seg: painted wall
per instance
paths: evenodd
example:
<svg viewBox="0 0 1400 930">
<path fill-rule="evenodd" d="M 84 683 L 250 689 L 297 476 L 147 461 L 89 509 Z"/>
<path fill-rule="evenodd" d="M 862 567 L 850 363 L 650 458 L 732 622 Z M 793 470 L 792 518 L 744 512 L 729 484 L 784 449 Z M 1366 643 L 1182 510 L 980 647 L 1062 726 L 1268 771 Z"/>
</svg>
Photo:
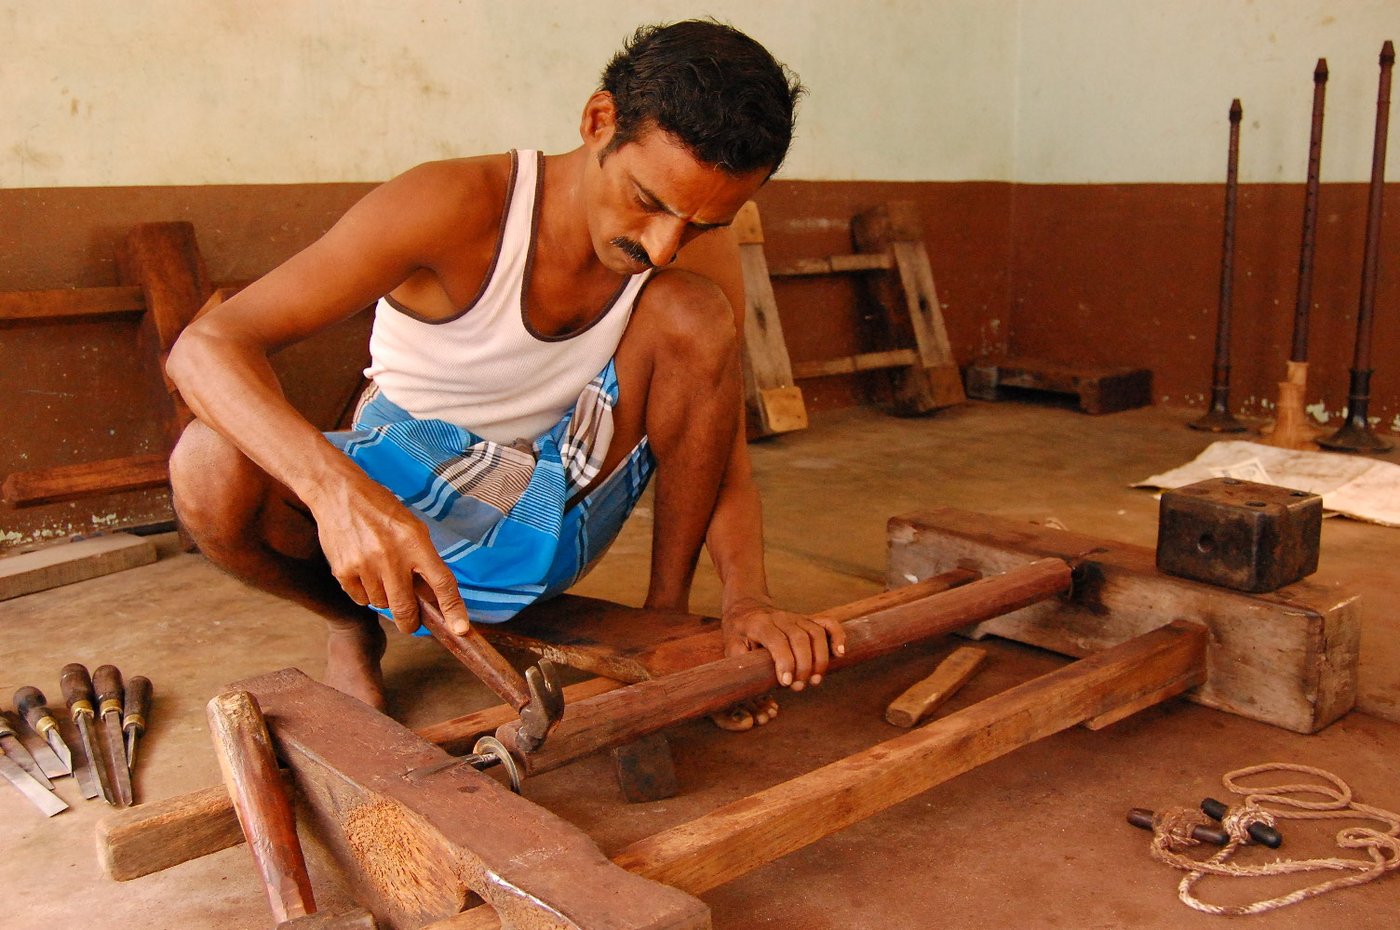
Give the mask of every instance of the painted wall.
<svg viewBox="0 0 1400 930">
<path fill-rule="evenodd" d="M 603 66 L 640 21 L 667 21 L 708 13 L 748 31 L 797 71 L 810 90 L 786 177 L 840 179 L 1002 178 L 1010 172 L 1015 0 L 887 0 L 820 4 L 794 0 L 627 3 L 611 0 L 590 3 L 411 0 L 272 0 L 151 0 L 138 4 L 0 1 L 0 33 L 8 37 L 0 71 L 7 99 L 0 111 L 0 186 L 21 187 L 378 181 L 423 161 L 521 146 L 563 151 L 577 144 L 578 115 Z"/>
</svg>

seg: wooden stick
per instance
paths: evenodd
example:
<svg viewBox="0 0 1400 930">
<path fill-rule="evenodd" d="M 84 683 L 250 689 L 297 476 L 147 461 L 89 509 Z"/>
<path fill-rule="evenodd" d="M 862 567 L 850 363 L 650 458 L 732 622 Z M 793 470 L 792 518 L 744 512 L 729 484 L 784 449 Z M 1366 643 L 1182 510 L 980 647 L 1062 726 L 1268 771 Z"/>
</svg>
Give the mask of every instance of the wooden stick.
<svg viewBox="0 0 1400 930">
<path fill-rule="evenodd" d="M 1094 656 L 1083 659 L 915 730 L 718 809 L 699 818 L 630 845 L 612 859 L 627 870 L 695 894 L 702 893 L 990 761 L 1126 703 L 1132 703 L 1204 665 L 1205 629 L 1180 620 Z M 483 906 L 431 925 L 425 930 L 484 930 L 501 926 L 495 914 Z"/>
<path fill-rule="evenodd" d="M 886 712 L 886 720 L 893 725 L 908 728 L 914 726 L 953 696 L 975 673 L 986 656 L 986 651 L 976 647 L 964 646 L 957 649 L 941 661 L 932 674 L 911 686 L 889 705 Z"/>
<path fill-rule="evenodd" d="M 661 678 L 646 681 L 572 705 L 544 745 L 532 752 L 522 752 L 516 739 L 519 723 L 503 725 L 496 736 L 517 755 L 527 776 L 548 771 L 603 748 L 624 744 L 673 724 L 712 713 L 778 686 L 772 656 L 760 650 L 724 659 Z M 949 632 L 1052 597 L 1070 588 L 1071 567 L 1060 559 L 1044 559 L 914 602 L 846 621 L 846 654 L 832 657 L 831 670 L 884 655 L 906 644 Z"/>
<path fill-rule="evenodd" d="M 282 783 L 272 745 L 258 702 L 245 690 L 216 696 L 208 705 L 208 719 L 224 781 L 268 897 L 275 921 L 281 923 L 316 911 L 310 880 L 296 831 L 295 816 Z"/>
</svg>

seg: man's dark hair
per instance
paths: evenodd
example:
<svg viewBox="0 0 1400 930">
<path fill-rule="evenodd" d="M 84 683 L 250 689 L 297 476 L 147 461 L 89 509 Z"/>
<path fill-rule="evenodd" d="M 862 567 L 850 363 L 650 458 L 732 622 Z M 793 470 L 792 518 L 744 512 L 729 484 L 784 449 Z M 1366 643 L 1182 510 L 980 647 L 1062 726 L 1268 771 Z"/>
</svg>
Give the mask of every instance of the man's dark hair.
<svg viewBox="0 0 1400 930">
<path fill-rule="evenodd" d="M 805 91 L 791 71 L 777 61 L 761 44 L 734 28 L 716 21 L 691 20 L 678 23 L 640 27 L 602 72 L 601 89 L 612 95 L 617 113 L 617 131 L 603 155 L 609 154 L 654 127 L 668 132 L 689 149 L 698 160 L 735 175 L 765 168 L 774 173 L 783 161 L 792 138 L 797 100 Z"/>
</svg>

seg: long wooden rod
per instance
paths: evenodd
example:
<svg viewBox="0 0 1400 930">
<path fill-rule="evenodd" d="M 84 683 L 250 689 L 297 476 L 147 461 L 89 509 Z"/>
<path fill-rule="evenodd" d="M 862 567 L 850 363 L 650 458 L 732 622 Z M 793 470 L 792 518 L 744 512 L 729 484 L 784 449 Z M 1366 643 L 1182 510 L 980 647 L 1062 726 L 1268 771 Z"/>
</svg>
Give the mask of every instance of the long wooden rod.
<svg viewBox="0 0 1400 930">
<path fill-rule="evenodd" d="M 624 744 L 672 725 L 718 711 L 744 699 L 760 695 L 778 686 L 772 657 L 760 650 L 721 660 L 603 694 L 571 706 L 543 746 L 532 752 L 521 751 L 517 739 L 518 721 L 504 725 L 496 735 L 512 753 L 528 776 L 549 771 L 600 749 Z M 845 622 L 846 654 L 832 657 L 832 670 L 885 655 L 904 645 L 948 632 L 1025 607 L 1067 591 L 1071 582 L 1071 567 L 1061 559 L 1042 559 L 998 575 Z"/>
<path fill-rule="evenodd" d="M 1322 141 L 1326 86 L 1329 74 L 1326 59 L 1320 57 L 1315 68 L 1309 151 L 1306 181 L 1298 282 L 1290 360 L 1297 362 L 1308 362 L 1308 323 L 1312 297 L 1313 269 Z"/>
<path fill-rule="evenodd" d="M 613 857 L 614 863 L 638 874 L 698 895 L 1010 752 L 1149 695 L 1164 693 L 1165 685 L 1204 670 L 1206 635 L 1204 627 L 1177 621 L 1098 654 L 1073 663 L 910 732 L 723 807 L 697 819 L 632 844 Z M 479 907 L 431 925 L 425 930 L 487 930 L 501 925 L 489 907 Z"/>
</svg>

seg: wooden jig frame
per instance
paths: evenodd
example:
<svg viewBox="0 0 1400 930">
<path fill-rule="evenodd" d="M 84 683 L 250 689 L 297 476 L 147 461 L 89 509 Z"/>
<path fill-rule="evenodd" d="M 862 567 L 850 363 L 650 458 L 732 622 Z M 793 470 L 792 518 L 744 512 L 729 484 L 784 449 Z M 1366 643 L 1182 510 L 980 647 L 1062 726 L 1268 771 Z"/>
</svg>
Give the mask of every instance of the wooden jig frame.
<svg viewBox="0 0 1400 930">
<path fill-rule="evenodd" d="M 303 824 L 332 853 L 357 897 L 386 928 L 645 928 L 684 930 L 709 927 L 708 908 L 694 896 L 995 758 L 1079 723 L 1104 725 L 1200 684 L 1206 677 L 1207 633 L 1202 627 L 1177 620 L 934 722 L 631 845 L 608 860 L 587 835 L 416 733 L 291 669 L 232 685 L 254 695 L 266 716 L 276 747 L 302 800 Z M 580 684 L 557 731 L 536 754 L 516 752 L 525 771 L 542 771 L 606 746 L 622 744 L 774 685 L 771 661 L 753 652 L 619 687 Z M 847 615 L 847 664 L 1064 595 L 1071 585 L 1071 565 L 1061 559 L 1041 559 L 986 579 L 962 569 L 834 611 Z M 99 841 L 113 878 L 134 877 L 133 850 L 161 834 L 160 855 L 171 858 L 172 837 L 213 836 L 215 822 L 233 820 L 218 789 L 210 789 L 198 815 L 169 803 L 116 814 L 103 824 Z M 711 648 L 694 640 L 715 637 L 713 629 L 651 653 L 698 657 Z M 448 744 L 484 720 L 436 727 L 434 738 Z M 180 861 L 212 850 L 186 841 Z M 511 723 L 497 733 L 510 746 Z"/>
</svg>

